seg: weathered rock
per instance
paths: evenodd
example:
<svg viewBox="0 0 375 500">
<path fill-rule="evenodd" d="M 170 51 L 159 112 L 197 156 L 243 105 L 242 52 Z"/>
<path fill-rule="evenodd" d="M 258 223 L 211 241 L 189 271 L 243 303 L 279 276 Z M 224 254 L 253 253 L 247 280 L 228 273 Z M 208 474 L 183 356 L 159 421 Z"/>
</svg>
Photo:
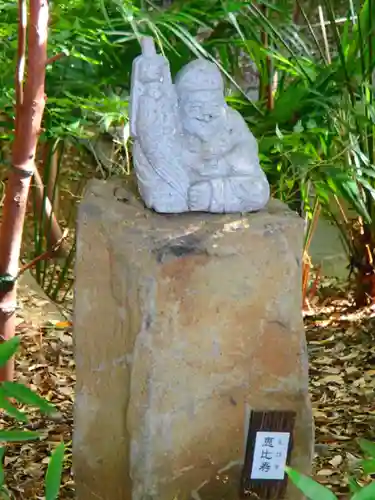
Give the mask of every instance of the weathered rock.
<svg viewBox="0 0 375 500">
<path fill-rule="evenodd" d="M 292 465 L 304 472 L 309 472 L 313 443 L 312 419 L 308 395 L 307 358 L 301 311 L 301 277 L 302 221 L 279 202 L 272 201 L 264 212 L 245 215 L 220 215 L 189 213 L 165 216 L 148 211 L 117 184 L 94 181 L 90 183 L 80 208 L 77 250 L 74 335 L 77 376 L 73 456 L 78 500 L 156 500 L 191 499 L 213 500 L 238 498 L 239 478 L 245 453 L 246 435 L 245 430 L 251 410 L 296 410 L 297 418 Z M 302 498 L 291 485 L 287 499 Z"/>
</svg>

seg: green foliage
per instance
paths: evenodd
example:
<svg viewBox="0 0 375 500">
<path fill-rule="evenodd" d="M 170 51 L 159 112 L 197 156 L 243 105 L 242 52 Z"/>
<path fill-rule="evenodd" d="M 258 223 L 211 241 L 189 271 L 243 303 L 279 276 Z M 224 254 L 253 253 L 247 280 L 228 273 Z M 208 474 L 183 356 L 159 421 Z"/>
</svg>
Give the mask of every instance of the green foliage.
<svg viewBox="0 0 375 500">
<path fill-rule="evenodd" d="M 364 439 L 360 439 L 359 442 L 361 449 L 365 454 L 375 459 L 375 443 L 372 442 Z"/>
<path fill-rule="evenodd" d="M 304 26 L 295 26 L 291 18 L 297 2 L 289 0 L 251 2 L 208 0 L 203 9 L 201 0 L 175 0 L 165 7 L 162 1 L 138 0 L 132 2 L 116 0 L 66 0 L 51 3 L 51 22 L 49 42 L 50 57 L 65 54 L 47 67 L 46 90 L 48 97 L 41 140 L 61 145 L 65 139 L 93 138 L 98 128 L 104 132 L 114 125 L 124 126 L 128 119 L 128 104 L 132 61 L 139 53 L 139 37 L 144 34 L 152 35 L 163 53 L 168 57 L 173 74 L 193 57 L 202 55 L 216 62 L 228 78 L 228 102 L 240 111 L 258 139 L 261 161 L 272 186 L 273 195 L 282 200 L 311 221 L 315 203 L 338 225 L 349 257 L 361 261 L 360 251 L 342 214 L 348 210 L 361 217 L 370 227 L 375 214 L 374 199 L 375 193 L 374 144 L 375 114 L 371 76 L 374 67 L 375 41 L 371 0 L 353 4 L 358 21 L 348 20 L 340 27 L 335 24 L 338 2 L 341 12 L 350 12 L 349 2 L 325 0 L 323 5 L 328 27 L 329 47 L 324 46 L 319 28 L 314 27 L 309 17 L 316 9 L 299 2 Z M 3 137 L 12 138 L 11 120 L 14 102 L 13 78 L 17 44 L 17 4 L 9 0 L 0 4 L 0 32 L 4 41 L 0 61 L 0 105 L 9 119 L 4 120 Z M 65 297 L 60 288 L 73 282 L 68 278 L 74 257 L 75 248 L 72 244 L 63 262 L 49 266 L 45 261 L 37 264 L 36 278 L 53 299 Z M 246 96 L 241 82 L 243 70 L 250 59 L 255 62 L 260 74 L 261 95 L 258 102 L 251 102 Z M 44 221 L 36 216 L 34 223 L 34 257 L 46 251 L 46 231 Z M 267 100 L 274 71 L 279 75 L 271 107 Z M 45 171 L 44 183 L 48 183 L 48 167 Z"/>
<path fill-rule="evenodd" d="M 364 473 L 369 475 L 375 473 L 375 443 L 369 441 L 364 439 L 359 440 L 359 444 L 365 456 L 369 457 L 362 460 L 361 465 Z"/>
<path fill-rule="evenodd" d="M 9 400 L 15 400 L 23 404 L 36 407 L 43 413 L 50 414 L 55 411 L 54 407 L 48 402 L 24 385 L 16 382 L 3 381 L 0 386 L 0 405 L 7 413 L 18 421 L 27 422 L 27 415 L 17 409 Z M 16 336 L 9 340 L 0 344 L 0 366 L 4 366 L 8 360 L 12 358 L 19 347 L 20 339 Z M 0 431 L 0 441 L 11 441 L 26 440 L 29 438 L 36 438 L 40 435 L 36 433 L 30 433 L 18 431 Z M 9 436 L 8 440 L 5 436 Z"/>
<path fill-rule="evenodd" d="M 42 412 L 46 414 L 50 414 L 55 412 L 55 408 L 47 401 L 34 392 L 24 385 L 16 382 L 3 381 L 1 385 L 1 389 L 6 397 L 15 399 L 19 402 L 30 406 L 34 406 L 38 408 Z"/>
<path fill-rule="evenodd" d="M 349 18 L 341 27 L 335 24 L 336 13 L 332 1 L 325 0 L 324 11 L 328 22 L 329 46 L 325 47 L 321 37 L 305 16 L 310 44 L 305 36 L 298 49 L 284 40 L 283 32 L 270 21 L 272 28 L 268 33 L 269 40 L 268 47 L 257 46 L 256 50 L 261 54 L 256 60 L 269 57 L 278 73 L 279 79 L 272 108 L 266 110 L 263 102 L 259 103 L 256 109 L 242 99 L 238 106 L 258 138 L 262 162 L 273 187 L 274 194 L 311 220 L 316 201 L 322 208 L 322 212 L 336 224 L 340 231 L 350 261 L 360 263 L 367 262 L 364 245 L 358 244 L 360 237 L 353 232 L 351 220 L 360 216 L 369 232 L 368 239 L 371 249 L 375 234 L 373 223 L 375 212 L 374 132 L 375 128 L 374 87 L 371 79 L 375 64 L 375 42 L 374 21 L 370 0 L 354 5 L 357 22 Z"/>
<path fill-rule="evenodd" d="M 302 493 L 310 500 L 337 500 L 337 498 L 331 490 L 315 481 L 311 478 L 304 475 L 289 467 L 286 467 L 286 472 L 289 478 Z M 351 500 L 373 500 L 375 497 L 375 480 L 363 487 L 353 478 L 349 478 L 349 487 L 352 494 Z M 362 439 L 358 441 L 362 450 L 365 454 L 371 457 L 372 461 L 374 461 L 375 455 L 375 443 Z M 361 461 L 363 472 L 366 475 L 373 473 L 375 470 L 367 466 L 369 460 L 365 459 Z"/>
<path fill-rule="evenodd" d="M 51 57 L 61 54 L 66 54 L 47 67 L 46 90 L 48 97 L 45 119 L 45 133 L 50 137 L 74 137 L 89 133 L 86 128 L 93 122 L 109 123 L 108 116 L 119 122 L 126 120 L 132 61 L 139 53 L 139 37 L 144 34 L 154 35 L 162 52 L 169 58 L 173 74 L 193 56 L 203 55 L 216 61 L 234 85 L 243 53 L 251 55 L 258 65 L 264 78 L 268 78 L 265 62 L 267 55 L 262 46 L 260 28 L 276 39 L 284 47 L 298 47 L 303 43 L 296 35 L 290 24 L 293 2 L 279 1 L 277 6 L 268 6 L 268 18 L 263 14 L 260 1 L 257 7 L 246 2 L 223 2 L 219 0 L 210 0 L 203 10 L 201 0 L 175 1 L 167 8 L 163 8 L 160 4 L 145 0 L 119 2 L 118 0 L 95 0 L 89 3 L 78 0 L 51 3 L 51 19 L 49 41 L 49 52 Z M 0 66 L 6 70 L 0 74 L 0 86 L 4 92 L 2 108 L 11 116 L 13 112 L 13 73 L 17 44 L 17 4 L 8 0 L 0 5 L 0 31 L 5 39 L 4 49 L 0 58 Z"/>
<path fill-rule="evenodd" d="M 19 337 L 16 336 L 11 339 L 7 341 L 0 344 L 0 366 L 4 366 L 9 359 L 11 359 L 18 349 L 19 347 L 20 341 Z"/>
<path fill-rule="evenodd" d="M 24 385 L 14 382 L 1 382 L 0 387 L 0 406 L 9 416 L 13 417 L 16 421 L 24 423 L 28 421 L 27 414 L 19 410 L 10 402 L 15 399 L 17 402 L 38 408 L 40 412 L 49 415 L 55 411 L 54 406 Z M 47 470 L 45 486 L 46 490 L 46 500 L 56 500 L 59 494 L 64 457 L 65 450 L 64 443 L 60 443 L 54 451 L 51 456 Z M 26 430 L 19 428 L 15 428 L 10 430 L 0 430 L 0 439 L 1 443 L 21 442 L 39 439 L 41 437 L 40 433 Z M 19 337 L 15 337 L 5 342 L 0 344 L 0 366 L 4 366 L 9 359 L 16 353 L 20 342 Z M 7 448 L 4 446 L 0 448 L 0 498 L 11 499 L 12 497 L 6 487 L 5 482 L 5 476 L 3 466 L 3 459 Z"/>
<path fill-rule="evenodd" d="M 332 492 L 332 491 L 308 477 L 286 466 L 286 471 L 288 475 L 291 480 L 300 491 L 310 500 L 337 500 L 337 498 Z"/>
<path fill-rule="evenodd" d="M 331 490 L 322 485 L 321 485 L 309 477 L 299 473 L 287 466 L 286 471 L 290 479 L 301 492 L 310 500 L 338 500 Z M 373 500 L 375 497 L 375 481 L 366 486 L 357 490 L 351 497 L 351 500 Z"/>
<path fill-rule="evenodd" d="M 373 500 L 375 497 L 375 482 L 374 482 L 370 484 L 369 484 L 353 495 L 352 500 Z"/>
<path fill-rule="evenodd" d="M 38 439 L 40 436 L 40 434 L 32 431 L 14 430 L 9 430 L 5 431 L 0 431 L 0 441 L 3 442 L 18 442 L 29 441 L 34 439 Z"/>
<path fill-rule="evenodd" d="M 63 466 L 65 450 L 65 446 L 63 442 L 56 447 L 51 456 L 48 466 L 45 481 L 45 494 L 46 500 L 57 500 L 60 488 Z"/>
</svg>

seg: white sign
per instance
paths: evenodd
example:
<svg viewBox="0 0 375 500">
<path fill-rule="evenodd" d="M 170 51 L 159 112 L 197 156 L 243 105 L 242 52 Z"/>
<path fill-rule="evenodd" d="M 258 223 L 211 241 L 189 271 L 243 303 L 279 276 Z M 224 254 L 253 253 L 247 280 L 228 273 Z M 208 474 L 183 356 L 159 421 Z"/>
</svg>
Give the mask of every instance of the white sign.
<svg viewBox="0 0 375 500">
<path fill-rule="evenodd" d="M 290 436 L 290 432 L 268 432 L 258 431 L 256 435 L 255 445 L 253 459 L 252 469 L 250 479 L 256 479 L 283 480 L 284 478 Z"/>
</svg>

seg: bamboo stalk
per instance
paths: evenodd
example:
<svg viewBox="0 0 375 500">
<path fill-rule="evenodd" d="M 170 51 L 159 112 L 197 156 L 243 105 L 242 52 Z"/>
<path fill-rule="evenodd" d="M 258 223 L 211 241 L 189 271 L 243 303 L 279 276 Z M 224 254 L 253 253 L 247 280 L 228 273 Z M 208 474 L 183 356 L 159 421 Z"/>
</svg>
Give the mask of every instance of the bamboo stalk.
<svg viewBox="0 0 375 500">
<path fill-rule="evenodd" d="M 37 213 L 39 217 L 44 219 L 45 232 L 48 248 L 55 246 L 62 238 L 63 232 L 58 222 L 50 200 L 49 196 L 44 197 L 44 192 L 46 188 L 43 183 L 43 181 L 37 168 L 35 168 L 34 175 L 34 184 L 36 191 L 36 197 Z M 62 257 L 66 255 L 64 243 L 57 252 L 58 257 Z"/>
<path fill-rule="evenodd" d="M 41 171 L 42 171 L 43 183 L 45 185 L 46 195 L 52 205 L 52 209 L 57 219 L 58 218 L 59 200 L 57 180 L 58 180 L 59 156 L 57 142 L 51 141 L 45 141 L 43 149 Z"/>
<path fill-rule="evenodd" d="M 38 216 L 46 238 L 47 250 L 57 246 L 55 257 L 65 257 L 67 254 L 65 242 L 58 245 L 62 238 L 63 232 L 58 221 L 59 199 L 59 194 L 58 181 L 60 165 L 60 153 L 56 143 L 49 141 L 44 144 L 42 151 L 42 162 L 43 180 L 38 168 L 35 168 L 33 183 L 35 189 L 36 215 Z"/>
<path fill-rule="evenodd" d="M 2 222 L 0 230 L 0 275 L 1 279 L 0 296 L 0 340 L 5 341 L 13 337 L 15 333 L 16 284 L 25 215 L 27 207 L 27 200 L 31 179 L 35 169 L 35 156 L 45 104 L 44 84 L 47 54 L 48 20 L 48 5 L 47 0 L 29 0 L 28 58 L 27 63 L 27 80 L 23 86 L 23 71 L 26 48 L 26 17 L 27 7 L 26 0 L 19 0 L 19 22 L 18 59 L 15 84 L 16 88 L 16 102 L 15 135 L 12 153 L 12 167 L 7 181 Z M 13 380 L 14 368 L 14 360 L 10 360 L 0 371 L 0 381 Z"/>
<path fill-rule="evenodd" d="M 297 1 L 295 4 L 293 13 L 292 18 L 294 24 L 298 24 L 300 20 L 301 16 L 301 10 L 300 6 Z"/>
</svg>

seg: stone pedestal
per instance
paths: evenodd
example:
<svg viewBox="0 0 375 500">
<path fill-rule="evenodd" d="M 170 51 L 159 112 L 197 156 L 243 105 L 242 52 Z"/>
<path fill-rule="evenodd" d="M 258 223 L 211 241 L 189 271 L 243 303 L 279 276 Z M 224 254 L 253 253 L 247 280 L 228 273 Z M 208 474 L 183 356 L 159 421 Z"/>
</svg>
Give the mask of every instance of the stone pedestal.
<svg viewBox="0 0 375 500">
<path fill-rule="evenodd" d="M 248 418 L 252 410 L 293 410 L 297 412 L 292 465 L 304 473 L 309 473 L 313 444 L 313 427 L 308 392 L 308 366 L 301 310 L 301 277 L 302 221 L 282 204 L 273 200 L 264 212 L 246 215 L 220 215 L 193 213 L 163 216 L 147 210 L 118 184 L 94 181 L 89 184 L 80 208 L 78 229 L 74 333 L 77 382 L 73 457 L 78 500 L 222 500 L 237 499 L 247 436 Z M 300 499 L 300 495 L 290 484 L 287 499 Z"/>
</svg>

